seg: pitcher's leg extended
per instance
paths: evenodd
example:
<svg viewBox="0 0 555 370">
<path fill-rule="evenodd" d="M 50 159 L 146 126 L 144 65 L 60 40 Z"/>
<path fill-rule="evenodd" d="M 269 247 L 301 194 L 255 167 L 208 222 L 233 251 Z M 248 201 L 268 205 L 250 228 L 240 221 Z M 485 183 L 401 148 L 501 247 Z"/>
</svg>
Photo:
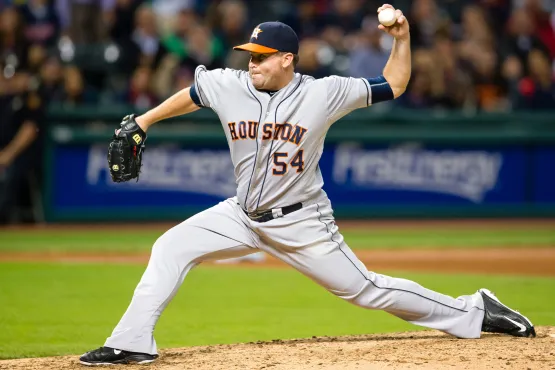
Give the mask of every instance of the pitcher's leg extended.
<svg viewBox="0 0 555 370">
<path fill-rule="evenodd" d="M 345 243 L 334 222 L 330 204 L 317 204 L 291 214 L 299 218 L 298 222 L 288 224 L 286 233 L 275 226 L 266 230 L 264 243 L 272 243 L 267 252 L 281 259 L 312 279 L 335 295 L 361 307 L 383 310 L 398 317 L 414 324 L 443 331 L 462 338 L 476 338 L 480 336 L 484 311 L 484 301 L 479 293 L 455 298 L 429 290 L 412 281 L 370 272 Z M 279 222 L 288 222 L 284 216 Z M 309 212 L 311 208 L 315 216 L 311 216 Z M 266 246 L 260 246 L 266 250 Z"/>
<path fill-rule="evenodd" d="M 443 331 L 461 338 L 479 338 L 484 314 L 484 305 L 480 294 L 466 295 L 456 298 L 427 289 L 415 282 L 405 279 L 388 276 L 369 271 L 346 244 L 339 233 L 335 233 L 332 242 L 337 244 L 336 251 L 329 254 L 327 259 L 319 260 L 317 271 L 325 270 L 328 263 L 330 267 L 335 265 L 338 272 L 335 279 L 327 279 L 322 275 L 315 272 L 314 277 L 331 292 L 339 297 L 359 306 L 366 308 L 383 310 L 413 324 Z"/>
<path fill-rule="evenodd" d="M 157 350 L 153 334 L 155 325 L 163 311 L 177 292 L 188 272 L 196 265 L 207 260 L 238 257 L 259 251 L 254 248 L 250 232 L 235 216 L 232 202 L 228 200 L 191 218 L 167 231 L 154 244 L 148 266 L 135 290 L 131 303 L 110 337 L 105 341 L 105 346 L 122 350 L 152 354 L 156 354 Z"/>
</svg>

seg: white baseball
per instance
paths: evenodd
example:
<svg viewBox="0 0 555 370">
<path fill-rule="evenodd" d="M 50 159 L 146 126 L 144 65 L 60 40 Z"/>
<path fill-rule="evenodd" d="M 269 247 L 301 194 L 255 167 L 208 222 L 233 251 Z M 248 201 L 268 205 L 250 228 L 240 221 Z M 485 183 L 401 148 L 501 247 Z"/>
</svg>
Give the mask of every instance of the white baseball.
<svg viewBox="0 0 555 370">
<path fill-rule="evenodd" d="M 396 17 L 395 10 L 391 8 L 386 8 L 382 10 L 381 10 L 378 15 L 379 22 L 383 25 L 387 27 L 392 26 L 396 21 Z"/>
</svg>

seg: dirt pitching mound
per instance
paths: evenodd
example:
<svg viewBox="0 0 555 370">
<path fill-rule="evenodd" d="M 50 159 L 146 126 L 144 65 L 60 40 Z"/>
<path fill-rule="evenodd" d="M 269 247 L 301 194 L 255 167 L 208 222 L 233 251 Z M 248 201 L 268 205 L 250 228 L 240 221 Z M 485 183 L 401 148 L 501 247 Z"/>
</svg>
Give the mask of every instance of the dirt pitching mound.
<svg viewBox="0 0 555 370">
<path fill-rule="evenodd" d="M 443 369 L 447 368 L 466 369 L 555 369 L 555 327 L 538 327 L 538 338 L 516 338 L 503 335 L 485 334 L 480 340 L 460 340 L 436 331 L 427 331 L 374 335 L 342 337 L 314 337 L 309 339 L 263 342 L 228 345 L 209 346 L 162 350 L 160 359 L 153 364 L 128 366 L 124 369 L 147 369 L 166 370 L 189 369 L 199 370 L 206 369 L 268 369 L 277 370 L 332 369 Z M 64 357 L 25 359 L 0 361 L 0 369 L 28 370 L 57 369 L 85 369 L 78 362 L 78 356 L 66 356 Z"/>
</svg>

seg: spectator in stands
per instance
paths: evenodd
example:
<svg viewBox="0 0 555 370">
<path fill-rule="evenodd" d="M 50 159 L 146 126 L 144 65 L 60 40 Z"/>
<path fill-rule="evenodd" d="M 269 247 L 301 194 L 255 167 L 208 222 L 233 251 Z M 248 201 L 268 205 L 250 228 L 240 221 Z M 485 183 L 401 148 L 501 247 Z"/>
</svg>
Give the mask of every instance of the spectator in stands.
<svg viewBox="0 0 555 370">
<path fill-rule="evenodd" d="M 179 70 L 180 59 L 171 53 L 170 53 L 164 57 L 157 69 L 153 71 L 152 86 L 152 90 L 160 101 L 161 101 L 179 91 L 181 89 L 176 89 L 176 85 L 178 84 L 181 77 Z M 191 82 L 188 86 L 193 82 L 193 74 L 190 70 L 189 73 L 190 78 L 187 80 Z"/>
<path fill-rule="evenodd" d="M 41 148 L 44 120 L 45 96 L 39 90 L 30 88 L 30 74 L 20 69 L 8 78 L 0 73 L 0 115 L 2 119 L 0 123 L 0 224 L 15 221 L 16 211 L 20 198 L 20 192 L 28 176 L 32 175 L 35 180 L 40 180 Z"/>
<path fill-rule="evenodd" d="M 346 34 L 349 33 L 356 32 L 361 28 L 364 15 L 362 11 L 363 0 L 333 0 L 333 6 L 325 17 L 325 21 L 326 27 L 337 27 Z"/>
<path fill-rule="evenodd" d="M 433 49 L 430 52 L 427 65 L 426 63 L 427 70 L 430 76 L 431 86 L 431 98 L 433 102 L 433 107 L 443 109 L 458 109 L 469 106 L 473 99 L 472 80 L 467 68 L 463 67 L 459 58 L 453 41 L 444 33 L 440 33 L 435 36 Z"/>
<path fill-rule="evenodd" d="M 186 9 L 179 12 L 177 16 L 178 17 L 176 26 L 170 34 L 162 37 L 162 39 L 167 48 L 181 57 L 182 50 L 176 50 L 175 45 L 172 49 L 172 44 L 179 44 L 179 47 L 182 47 L 182 45 L 186 40 L 191 29 L 195 26 L 202 23 L 202 21 L 196 12 L 190 9 Z"/>
<path fill-rule="evenodd" d="M 548 55 L 544 52 L 539 50 L 532 50 L 528 56 L 528 74 L 519 83 L 518 89 L 519 93 L 517 100 L 514 105 L 516 109 L 531 110 L 531 111 L 544 110 L 555 110 L 555 83 L 552 69 Z"/>
<path fill-rule="evenodd" d="M 213 26 L 215 36 L 221 41 L 223 50 L 231 50 L 233 46 L 242 44 L 251 31 L 248 27 L 248 11 L 243 1 L 237 0 L 224 0 L 217 6 L 216 10 L 217 16 Z M 245 69 L 248 63 L 248 53 L 230 52 L 225 62 L 230 68 L 241 69 Z"/>
<path fill-rule="evenodd" d="M 162 37 L 172 33 L 175 28 L 180 12 L 194 9 L 195 0 L 151 0 L 152 8 L 154 12 L 157 31 Z"/>
<path fill-rule="evenodd" d="M 364 15 L 361 10 L 362 2 L 359 0 L 334 0 L 333 5 L 326 14 L 322 15 L 322 20 L 320 32 L 318 36 L 320 38 L 333 48 L 336 54 L 341 54 L 348 53 L 350 35 L 359 31 Z"/>
<path fill-rule="evenodd" d="M 514 0 L 478 0 L 473 2 L 480 7 L 483 11 L 485 17 L 489 26 L 492 30 L 496 30 L 495 35 L 502 36 L 505 30 L 505 25 L 506 25 L 511 13 L 511 3 L 514 3 Z M 469 6 L 468 2 L 457 2 L 465 6 Z"/>
<path fill-rule="evenodd" d="M 65 67 L 63 71 L 63 91 L 61 99 L 61 102 L 64 107 L 75 107 L 81 104 L 91 104 L 96 102 L 97 98 L 97 94 L 92 87 L 85 84 L 81 71 L 75 66 L 71 65 Z"/>
<path fill-rule="evenodd" d="M 135 49 L 136 60 L 138 60 L 138 65 L 145 66 L 152 68 L 156 68 L 167 52 L 166 48 L 161 42 L 156 26 L 155 14 L 150 6 L 144 4 L 138 8 L 135 14 L 135 27 L 132 34 L 132 39 Z"/>
<path fill-rule="evenodd" d="M 217 5 L 217 19 L 215 24 L 211 26 L 215 29 L 215 33 L 222 41 L 224 48 L 229 49 L 236 45 L 240 44 L 244 40 L 245 36 L 249 34 L 251 30 L 247 28 L 247 23 L 248 11 L 244 3 L 239 0 L 225 0 Z"/>
<path fill-rule="evenodd" d="M 136 109 L 140 111 L 145 111 L 153 107 L 159 103 L 153 91 L 151 82 L 152 72 L 148 67 L 143 66 L 136 69 L 132 77 L 128 94 L 128 102 Z"/>
<path fill-rule="evenodd" d="M 292 27 L 300 38 L 311 37 L 317 37 L 319 30 L 323 27 L 323 22 L 320 18 L 318 12 L 318 7 L 316 2 L 312 0 L 301 0 L 293 4 L 296 5 L 288 10 L 288 11 L 284 18 L 284 23 L 285 23 Z"/>
<path fill-rule="evenodd" d="M 512 14 L 508 24 L 508 35 L 504 39 L 502 47 L 502 54 L 505 58 L 511 55 L 518 57 L 524 68 L 527 69 L 528 55 L 532 49 L 539 49 L 548 52 L 547 48 L 535 34 L 535 27 L 529 12 L 524 9 L 516 9 Z"/>
<path fill-rule="evenodd" d="M 540 0 L 527 0 L 524 5 L 526 10 L 530 16 L 535 27 L 535 36 L 545 45 L 549 52 L 551 58 L 555 58 L 555 34 L 554 30 L 555 26 L 552 22 L 550 11 L 555 11 L 555 3 L 551 0 L 544 1 Z"/>
<path fill-rule="evenodd" d="M 491 48 L 495 46 L 495 39 L 492 32 L 489 21 L 483 9 L 475 5 L 470 5 L 465 8 L 462 14 L 462 39 L 466 42 L 482 48 Z"/>
<path fill-rule="evenodd" d="M 36 44 L 40 44 L 46 46 L 50 46 L 54 45 L 58 37 L 60 25 L 55 9 L 52 3 L 47 0 L 28 0 L 21 8 L 21 12 L 25 24 L 24 31 L 26 39 L 30 42 Z"/>
<path fill-rule="evenodd" d="M 413 109 L 427 109 L 432 107 L 431 93 L 430 86 L 431 86 L 429 74 L 423 73 L 416 73 L 409 83 L 407 92 L 400 97 L 401 98 L 397 103 L 404 108 Z"/>
<path fill-rule="evenodd" d="M 187 38 L 187 55 L 180 61 L 180 66 L 186 68 L 193 70 L 199 65 L 205 65 L 209 70 L 224 67 L 224 50 L 219 40 L 215 38 L 210 29 L 206 26 L 201 24 L 196 24 L 190 31 Z"/>
<path fill-rule="evenodd" d="M 186 10 L 179 12 L 177 25 L 173 33 L 167 35 L 162 38 L 163 45 L 173 56 L 180 60 L 186 58 L 188 54 L 188 50 L 187 41 L 190 33 L 194 27 L 201 23 L 196 14 L 196 13 Z"/>
<path fill-rule="evenodd" d="M 62 74 L 63 72 L 62 67 L 59 61 L 56 57 L 50 56 L 52 57 L 48 57 L 42 65 L 40 71 L 40 79 L 45 96 L 49 97 L 49 100 L 55 102 L 62 102 L 64 99 L 64 87 L 62 83 Z"/>
<path fill-rule="evenodd" d="M 299 73 L 306 74 L 317 78 L 321 78 L 331 74 L 329 68 L 323 65 L 319 56 L 322 50 L 329 47 L 322 41 L 316 38 L 306 38 L 300 42 L 299 49 L 299 60 L 296 69 Z"/>
<path fill-rule="evenodd" d="M 113 40 L 119 43 L 127 45 L 131 42 L 131 37 L 134 27 L 135 17 L 135 13 L 142 2 L 142 0 L 116 0 L 113 21 L 110 28 L 110 35 Z"/>
<path fill-rule="evenodd" d="M 322 23 L 321 24 L 319 37 L 334 49 L 336 55 L 341 55 L 340 60 L 345 59 L 344 55 L 348 53 L 350 44 L 354 41 L 354 33 L 359 32 L 364 15 L 362 11 L 362 6 L 363 2 L 360 0 L 334 0 L 331 7 L 326 14 L 321 16 Z M 344 72 L 349 68 L 339 68 Z"/>
<path fill-rule="evenodd" d="M 413 0 L 410 14 L 411 30 L 411 45 L 413 49 L 421 47 L 426 48 L 430 48 L 433 46 L 435 36 L 438 30 L 445 29 L 449 21 L 447 17 L 438 6 L 435 0 Z"/>
<path fill-rule="evenodd" d="M 188 87 L 190 87 L 194 82 L 194 76 L 190 69 L 186 68 L 178 68 L 176 74 L 175 80 L 173 85 L 172 85 L 174 93 Z"/>
<path fill-rule="evenodd" d="M 363 22 L 363 26 L 351 48 L 349 55 L 350 61 L 350 66 L 349 75 L 353 77 L 364 77 L 381 75 L 389 57 L 389 50 L 385 50 L 385 46 L 391 46 L 393 42 L 392 38 L 378 29 L 378 21 L 376 16 L 369 17 Z"/>
<path fill-rule="evenodd" d="M 504 80 L 507 94 L 508 110 L 514 109 L 519 97 L 519 82 L 522 77 L 524 72 L 522 64 L 519 59 L 515 56 L 509 56 L 503 63 L 501 72 Z"/>
<path fill-rule="evenodd" d="M 154 71 L 153 84 L 153 89 L 160 101 L 176 92 L 177 85 L 182 81 L 184 75 L 189 75 L 187 81 L 192 81 L 193 77 L 193 72 L 187 70 L 180 74 L 179 69 L 180 62 L 188 56 L 188 49 L 187 40 L 192 29 L 201 22 L 197 14 L 191 9 L 186 9 L 179 12 L 177 23 L 173 33 L 167 35 L 162 38 L 162 42 L 168 52 L 161 61 L 158 68 Z"/>
<path fill-rule="evenodd" d="M 407 87 L 407 91 L 397 99 L 396 103 L 405 108 L 412 109 L 426 109 L 432 107 L 431 74 L 434 62 L 432 54 L 428 51 L 423 49 L 414 50 L 412 59 L 413 69 L 409 83 Z"/>
<path fill-rule="evenodd" d="M 6 7 L 0 14 L 0 58 L 2 62 L 5 62 L 4 67 L 14 71 L 17 69 L 25 68 L 27 64 L 27 51 L 29 44 L 24 34 L 24 26 L 21 20 L 21 17 L 16 8 L 12 7 Z"/>
<path fill-rule="evenodd" d="M 500 64 L 496 48 L 496 41 L 486 14 L 484 9 L 475 5 L 465 7 L 462 13 L 462 39 L 458 46 L 459 66 L 467 71 L 472 80 L 473 88 L 469 86 L 473 96 L 472 100 L 467 101 L 469 108 L 480 110 L 493 111 L 505 109 L 506 103 L 505 97 L 504 83 L 500 71 Z"/>
<path fill-rule="evenodd" d="M 215 37 L 207 26 L 200 24 L 196 24 L 189 29 L 186 40 L 179 44 L 176 43 L 171 49 L 172 53 L 171 58 L 165 58 L 163 62 L 165 70 L 159 68 L 157 74 L 157 79 L 168 81 L 173 79 L 166 74 L 170 72 L 171 67 L 171 73 L 177 73 L 182 77 L 187 75 L 192 77 L 196 67 L 202 64 L 209 69 L 221 68 L 225 66 L 224 60 L 225 52 L 219 40 Z M 161 87 L 159 84 L 156 91 L 161 91 Z"/>
<path fill-rule="evenodd" d="M 57 10 L 62 32 L 70 37 L 75 44 L 91 44 L 106 41 L 108 38 L 110 27 L 113 22 L 115 4 L 116 0 L 56 0 L 56 8 Z"/>
<path fill-rule="evenodd" d="M 41 75 L 43 88 L 58 102 L 67 100 L 68 104 L 97 101 L 96 94 L 103 97 L 100 101 L 129 101 L 128 93 L 131 80 L 144 81 L 147 67 L 154 83 L 150 93 L 155 93 L 156 100 L 162 100 L 192 81 L 194 68 L 201 63 L 211 69 L 224 66 L 240 69 L 246 69 L 248 54 L 233 52 L 231 47 L 248 36 L 257 22 L 274 17 L 288 23 L 297 31 L 302 43 L 299 71 L 319 77 L 331 74 L 365 76 L 378 74 L 385 63 L 389 39 L 376 31 L 375 9 L 382 3 L 377 0 L 276 0 L 271 3 L 255 0 L 23 0 L 15 7 L 5 6 L 0 14 L 0 59 L 5 61 L 7 76 L 24 67 L 34 75 Z M 398 102 L 406 106 L 451 109 L 465 108 L 487 110 L 509 109 L 511 105 L 523 109 L 523 93 L 530 94 L 531 89 L 521 88 L 534 85 L 534 92 L 544 91 L 535 85 L 546 86 L 545 78 L 537 82 L 543 64 L 537 56 L 531 56 L 532 49 L 544 52 L 550 64 L 555 56 L 555 42 L 553 0 L 475 0 L 471 2 L 424 0 L 398 0 L 394 4 L 403 9 L 410 9 L 411 35 L 414 56 L 426 50 L 433 56 L 433 68 L 414 65 L 413 80 L 405 97 Z M 66 45 L 64 56 L 75 53 L 74 66 L 65 71 L 65 83 L 61 83 L 60 63 L 46 55 L 64 33 L 80 46 Z M 102 54 L 94 61 L 94 54 L 86 49 L 94 43 L 108 41 L 109 37 L 120 46 L 118 62 L 109 66 Z M 538 65 L 530 69 L 527 63 L 532 60 Z M 374 21 L 363 21 L 370 16 Z"/>
<path fill-rule="evenodd" d="M 505 85 L 501 75 L 500 64 L 495 50 L 491 49 L 484 49 L 481 54 L 477 54 L 474 60 L 473 76 L 473 81 L 475 98 L 474 105 L 478 110 L 489 111 L 501 111 L 506 109 L 508 103 L 505 99 L 506 93 Z"/>
<path fill-rule="evenodd" d="M 45 48 L 41 45 L 37 44 L 34 44 L 29 47 L 27 55 L 28 64 L 28 68 L 29 72 L 33 75 L 38 75 L 43 64 L 47 56 L 47 52 Z"/>
<path fill-rule="evenodd" d="M 176 92 L 176 86 L 181 84 L 184 81 L 192 82 L 194 71 L 198 65 L 204 65 L 209 69 L 221 68 L 227 65 L 224 60 L 226 53 L 219 39 L 214 36 L 208 27 L 200 23 L 193 23 L 188 29 L 184 39 L 181 39 L 177 34 L 173 35 L 171 40 L 166 40 L 170 54 L 165 57 L 155 72 L 155 78 L 154 89 L 160 99 L 171 95 L 171 92 Z"/>
</svg>

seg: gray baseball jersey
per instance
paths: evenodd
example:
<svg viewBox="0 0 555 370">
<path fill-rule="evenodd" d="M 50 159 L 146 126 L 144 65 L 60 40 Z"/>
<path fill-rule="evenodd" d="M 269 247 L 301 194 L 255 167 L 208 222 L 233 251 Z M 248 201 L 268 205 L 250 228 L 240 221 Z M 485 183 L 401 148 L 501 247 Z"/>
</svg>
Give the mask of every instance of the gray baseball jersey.
<svg viewBox="0 0 555 370">
<path fill-rule="evenodd" d="M 367 80 L 334 76 L 318 79 L 297 73 L 288 85 L 274 94 L 257 91 L 253 86 L 248 72 L 230 69 L 219 69 L 208 71 L 200 65 L 195 72 L 195 83 L 201 104 L 214 110 L 220 119 L 228 141 L 237 184 L 237 198 L 243 209 L 249 211 L 277 208 L 321 197 L 323 182 L 318 163 L 322 153 L 325 136 L 331 124 L 355 109 L 369 106 L 371 101 L 371 90 Z"/>
<path fill-rule="evenodd" d="M 479 338 L 484 314 L 483 301 L 479 293 L 455 298 L 429 290 L 413 282 L 368 271 L 348 246 L 335 223 L 331 203 L 322 189 L 323 181 L 318 165 L 326 133 L 331 124 L 354 109 L 368 106 L 371 101 L 371 88 L 367 80 L 333 76 L 321 79 L 296 74 L 287 86 L 272 95 L 254 89 L 247 72 L 225 69 L 209 71 L 200 66 L 195 73 L 196 90 L 201 104 L 216 111 L 223 125 L 231 152 L 238 187 L 237 196 L 226 200 L 188 219 L 164 233 L 155 243 L 149 263 L 126 312 L 106 342 L 108 347 L 136 352 L 155 354 L 157 349 L 153 334 L 157 321 L 190 270 L 203 261 L 239 257 L 262 251 L 285 262 L 340 298 L 365 308 L 380 309 L 414 324 L 437 329 L 464 338 Z M 288 206 L 302 201 L 302 208 L 267 222 L 258 222 L 248 217 L 244 212 Z"/>
</svg>

